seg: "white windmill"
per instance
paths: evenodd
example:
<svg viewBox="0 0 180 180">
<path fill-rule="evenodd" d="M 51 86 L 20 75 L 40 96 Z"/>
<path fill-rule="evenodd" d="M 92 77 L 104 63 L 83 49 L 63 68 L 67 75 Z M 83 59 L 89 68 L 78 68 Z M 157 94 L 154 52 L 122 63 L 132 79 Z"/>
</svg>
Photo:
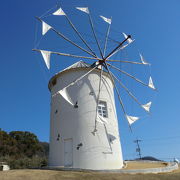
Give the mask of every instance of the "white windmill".
<svg viewBox="0 0 180 180">
<path fill-rule="evenodd" d="M 133 41 L 130 35 L 123 33 L 124 39 L 122 42 L 118 42 L 117 46 L 108 53 L 106 51 L 112 19 L 101 16 L 99 17 L 108 24 L 103 51 L 97 37 L 89 9 L 86 7 L 76 7 L 76 9 L 83 12 L 88 16 L 93 35 L 99 51 L 100 57 L 92 49 L 88 43 L 72 22 L 66 13 L 60 8 L 56 9 L 52 14 L 56 16 L 63 16 L 67 21 L 84 45 L 83 47 L 79 45 L 64 35 L 64 34 L 48 24 L 41 18 L 37 18 L 42 24 L 42 35 L 44 35 L 50 30 L 54 31 L 59 36 L 63 39 L 79 49 L 84 53 L 88 54 L 88 56 L 82 56 L 68 53 L 56 52 L 38 49 L 32 49 L 41 53 L 48 68 L 50 68 L 50 56 L 54 54 L 80 59 L 85 59 L 95 61 L 89 65 L 81 60 L 53 76 L 49 82 L 49 89 L 51 93 L 51 114 L 50 143 L 49 166 L 54 167 L 67 167 L 85 169 L 102 170 L 119 169 L 123 167 L 123 159 L 121 149 L 120 139 L 118 127 L 118 122 L 114 98 L 114 88 L 124 115 L 128 122 L 129 126 L 140 118 L 127 114 L 125 108 L 122 98 L 116 83 L 120 85 L 134 101 L 138 103 L 145 111 L 149 112 L 150 110 L 151 102 L 143 104 L 139 102 L 137 98 L 133 94 L 123 83 L 110 69 L 111 68 L 125 75 L 139 83 L 152 89 L 155 90 L 151 76 L 149 79 L 149 83 L 145 83 L 129 73 L 116 66 L 111 64 L 111 62 L 115 62 L 144 65 L 149 65 L 140 53 L 140 62 L 117 60 L 112 59 L 113 55 L 124 49 L 132 43 Z"/>
</svg>

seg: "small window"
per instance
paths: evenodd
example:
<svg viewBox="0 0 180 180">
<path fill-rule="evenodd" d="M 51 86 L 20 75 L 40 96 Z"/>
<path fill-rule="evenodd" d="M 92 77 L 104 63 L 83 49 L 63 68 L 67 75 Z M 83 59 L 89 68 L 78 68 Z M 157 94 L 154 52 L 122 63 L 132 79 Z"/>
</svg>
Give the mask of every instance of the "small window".
<svg viewBox="0 0 180 180">
<path fill-rule="evenodd" d="M 108 116 L 107 107 L 107 103 L 104 101 L 99 101 L 98 108 L 98 112 L 100 116 L 107 118 Z"/>
</svg>

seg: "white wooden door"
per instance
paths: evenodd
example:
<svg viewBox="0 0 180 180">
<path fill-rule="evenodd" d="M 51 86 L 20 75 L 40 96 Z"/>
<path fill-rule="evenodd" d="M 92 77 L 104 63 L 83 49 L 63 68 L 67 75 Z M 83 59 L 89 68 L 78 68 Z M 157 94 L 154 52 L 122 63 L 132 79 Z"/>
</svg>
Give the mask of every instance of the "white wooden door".
<svg viewBox="0 0 180 180">
<path fill-rule="evenodd" d="M 67 167 L 72 167 L 73 163 L 73 143 L 72 138 L 70 139 L 64 139 L 64 166 Z"/>
</svg>

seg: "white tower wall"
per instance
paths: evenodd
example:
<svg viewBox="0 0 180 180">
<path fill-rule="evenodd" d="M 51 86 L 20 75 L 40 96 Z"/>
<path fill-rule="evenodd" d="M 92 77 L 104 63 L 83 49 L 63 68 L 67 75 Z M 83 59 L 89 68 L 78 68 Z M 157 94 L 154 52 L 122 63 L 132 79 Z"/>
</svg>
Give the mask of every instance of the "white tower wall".
<svg viewBox="0 0 180 180">
<path fill-rule="evenodd" d="M 100 72 L 97 68 L 75 85 L 69 87 L 67 90 L 73 102 L 78 101 L 78 108 L 75 108 L 68 103 L 61 95 L 51 96 L 51 114 L 50 137 L 50 143 L 49 166 L 54 167 L 67 167 L 84 169 L 101 170 L 119 169 L 123 167 L 123 163 L 118 126 L 118 122 L 116 112 L 114 99 L 113 84 L 106 72 L 103 72 L 102 84 L 100 98 L 101 101 L 105 101 L 107 104 L 108 118 L 105 118 L 109 124 L 104 124 L 100 122 L 97 122 L 97 131 L 94 135 L 93 132 L 95 124 L 97 95 L 99 87 Z M 55 76 L 50 80 L 49 87 L 52 95 L 53 95 L 76 79 L 88 72 L 91 68 L 75 68 L 73 69 L 69 69 L 61 72 Z"/>
</svg>

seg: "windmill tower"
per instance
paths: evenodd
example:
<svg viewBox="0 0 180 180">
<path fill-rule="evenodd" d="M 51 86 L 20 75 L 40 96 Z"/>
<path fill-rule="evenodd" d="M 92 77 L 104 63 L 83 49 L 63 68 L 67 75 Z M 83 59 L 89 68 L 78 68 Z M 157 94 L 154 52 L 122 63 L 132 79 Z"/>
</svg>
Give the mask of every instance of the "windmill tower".
<svg viewBox="0 0 180 180">
<path fill-rule="evenodd" d="M 108 73 L 102 70 L 102 79 L 100 87 L 101 91 L 100 96 L 99 93 L 99 82 L 101 69 L 95 68 L 81 61 L 80 61 L 60 72 L 53 77 L 52 78 L 49 83 L 49 87 L 52 96 L 51 103 L 51 112 L 50 145 L 49 165 L 52 167 L 68 167 L 84 169 L 102 170 L 103 169 L 120 169 L 123 165 L 123 161 L 118 128 L 118 124 L 115 105 L 113 88 L 114 84 L 111 80 Z M 91 72 L 76 84 L 64 90 L 61 97 L 58 92 L 72 82 L 72 79 L 76 79 L 88 73 L 91 69 Z M 97 106 L 98 112 L 95 110 Z"/>
<path fill-rule="evenodd" d="M 102 170 L 119 169 L 123 167 L 123 163 L 116 111 L 114 99 L 114 90 L 115 90 L 119 104 L 125 117 L 128 122 L 130 129 L 132 124 L 140 118 L 126 113 L 126 107 L 119 91 L 119 87 L 126 92 L 130 98 L 138 104 L 141 108 L 147 112 L 150 112 L 151 101 L 142 104 L 130 90 L 125 85 L 123 81 L 125 79 L 119 79 L 117 75 L 121 74 L 144 86 L 154 90 L 156 89 L 154 86 L 151 76 L 149 78 L 149 83 L 146 83 L 135 76 L 129 73 L 120 67 L 116 67 L 118 63 L 141 66 L 141 67 L 150 65 L 140 53 L 140 62 L 130 60 L 116 60 L 111 58 L 120 51 L 121 51 L 134 42 L 130 35 L 123 34 L 123 39 L 121 42 L 114 40 L 115 46 L 106 53 L 108 42 L 110 40 L 109 35 L 112 19 L 100 16 L 103 21 L 108 25 L 104 41 L 104 46 L 103 50 L 97 37 L 89 9 L 86 7 L 77 7 L 75 8 L 88 16 L 89 22 L 95 42 L 98 48 L 98 53 L 93 50 L 88 43 L 77 29 L 65 12 L 60 7 L 50 15 L 64 16 L 66 20 L 83 44 L 83 47 L 64 34 L 45 22 L 42 16 L 37 18 L 42 24 L 42 33 L 43 37 L 50 30 L 54 32 L 62 39 L 81 51 L 82 55 L 60 52 L 49 51 L 35 48 L 33 50 L 41 53 L 48 69 L 50 68 L 50 56 L 54 54 L 71 58 L 85 59 L 92 63 L 88 64 L 80 61 L 61 71 L 51 78 L 49 82 L 49 89 L 51 93 L 51 117 L 50 140 L 50 146 L 49 167 L 67 167 L 85 169 Z"/>
</svg>

